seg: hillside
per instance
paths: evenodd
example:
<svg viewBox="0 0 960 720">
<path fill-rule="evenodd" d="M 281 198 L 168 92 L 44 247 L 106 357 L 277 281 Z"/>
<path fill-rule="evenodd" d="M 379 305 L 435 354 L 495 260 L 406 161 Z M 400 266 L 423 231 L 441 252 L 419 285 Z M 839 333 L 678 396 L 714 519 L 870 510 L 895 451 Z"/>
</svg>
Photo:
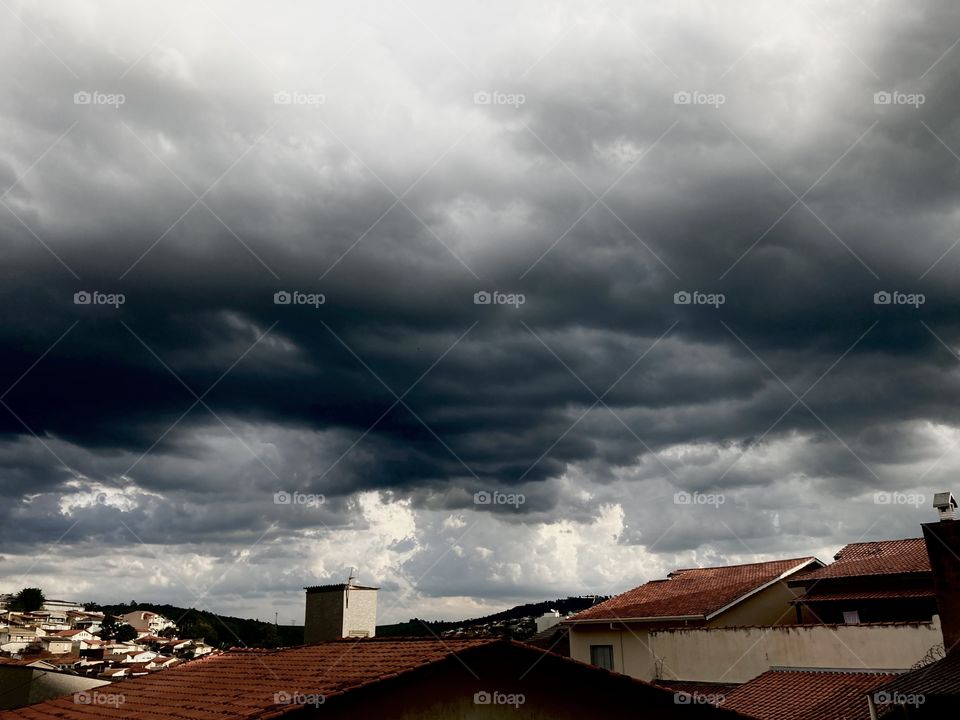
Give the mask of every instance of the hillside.
<svg viewBox="0 0 960 720">
<path fill-rule="evenodd" d="M 137 610 L 146 610 L 158 613 L 177 623 L 179 638 L 203 638 L 207 643 L 220 647 L 240 646 L 255 647 L 277 647 L 303 644 L 303 626 L 281 625 L 250 619 L 219 615 L 208 611 L 179 607 L 165 604 L 137 603 L 102 605 L 86 602 L 87 609 L 120 615 Z"/>
<path fill-rule="evenodd" d="M 405 623 L 377 626 L 377 636 L 427 636 L 456 633 L 460 632 L 473 635 L 496 635 L 507 634 L 518 639 L 523 639 L 532 635 L 535 630 L 534 619 L 551 610 L 557 610 L 562 615 L 578 612 L 606 599 L 606 597 L 583 596 L 524 604 L 486 616 L 459 621 L 432 621 L 413 618 Z"/>
</svg>

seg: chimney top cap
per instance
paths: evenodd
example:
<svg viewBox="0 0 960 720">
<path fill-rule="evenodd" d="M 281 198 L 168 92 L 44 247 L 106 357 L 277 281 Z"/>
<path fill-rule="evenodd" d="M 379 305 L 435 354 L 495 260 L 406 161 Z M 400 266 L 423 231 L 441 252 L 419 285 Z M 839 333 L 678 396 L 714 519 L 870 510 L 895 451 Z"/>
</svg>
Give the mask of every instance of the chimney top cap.
<svg viewBox="0 0 960 720">
<path fill-rule="evenodd" d="M 933 507 L 939 509 L 957 508 L 958 505 L 951 492 L 947 491 L 945 492 L 939 492 L 934 495 L 933 503 Z"/>
</svg>

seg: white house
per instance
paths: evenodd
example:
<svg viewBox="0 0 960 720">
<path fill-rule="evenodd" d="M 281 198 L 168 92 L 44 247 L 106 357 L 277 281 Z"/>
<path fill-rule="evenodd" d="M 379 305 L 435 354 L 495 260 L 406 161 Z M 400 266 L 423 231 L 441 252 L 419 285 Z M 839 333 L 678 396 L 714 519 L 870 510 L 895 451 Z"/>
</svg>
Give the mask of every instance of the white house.
<svg viewBox="0 0 960 720">
<path fill-rule="evenodd" d="M 132 626 L 140 634 L 148 634 L 157 635 L 165 629 L 176 627 L 174 622 L 159 614 L 143 610 L 138 610 L 119 616 L 121 621 Z"/>
</svg>

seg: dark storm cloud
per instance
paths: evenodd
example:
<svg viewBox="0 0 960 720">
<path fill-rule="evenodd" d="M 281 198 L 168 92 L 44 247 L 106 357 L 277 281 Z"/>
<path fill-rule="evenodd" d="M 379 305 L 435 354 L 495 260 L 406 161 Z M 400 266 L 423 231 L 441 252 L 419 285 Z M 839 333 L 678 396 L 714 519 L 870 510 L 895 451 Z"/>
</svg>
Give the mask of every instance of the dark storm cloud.
<svg viewBox="0 0 960 720">
<path fill-rule="evenodd" d="M 370 489 L 429 513 L 473 508 L 473 492 L 493 487 L 524 492 L 529 501 L 514 512 L 489 508 L 504 525 L 598 518 L 599 502 L 621 502 L 630 518 L 620 542 L 647 545 L 677 520 L 674 491 L 723 491 L 740 500 L 722 508 L 733 536 L 752 544 L 786 533 L 824 545 L 842 531 L 816 514 L 836 500 L 948 476 L 897 477 L 943 452 L 929 429 L 957 427 L 958 360 L 947 350 L 960 344 L 954 190 L 960 177 L 956 40 L 960 12 L 949 3 L 928 2 L 906 17 L 894 6 L 793 17 L 793 34 L 741 9 L 716 26 L 689 12 L 610 10 L 603 31 L 582 31 L 534 64 L 549 43 L 520 61 L 492 51 L 428 77 L 398 25 L 378 39 L 348 22 L 343 31 L 365 51 L 319 79 L 336 58 L 314 58 L 294 73 L 259 36 L 210 31 L 211 52 L 198 55 L 190 37 L 157 48 L 118 49 L 23 10 L 71 71 L 17 28 L 2 31 L 22 73 L 5 81 L 0 175 L 8 208 L 0 207 L 0 363 L 6 408 L 0 408 L 0 469 L 7 497 L 2 526 L 27 528 L 4 540 L 24 545 L 60 536 L 78 517 L 77 538 L 110 545 L 127 543 L 120 517 L 148 543 L 248 544 L 275 526 L 292 533 L 351 526 L 351 494 Z M 677 523 L 658 549 L 672 553 L 731 541 L 727 532 L 689 518 Z M 325 494 L 329 502 L 316 512 L 274 506 L 271 494 L 282 489 Z M 65 514 L 59 500 L 79 490 L 126 492 L 131 505 L 78 504 Z M 822 502 L 797 504 L 793 488 L 764 507 L 760 492 L 797 479 Z M 474 293 L 494 290 L 526 296 L 520 308 L 474 304 Z M 73 103 L 80 90 L 124 93 L 119 108 Z M 124 293 L 119 308 L 74 304 L 74 292 Z M 320 307 L 275 305 L 274 292 L 324 293 Z M 921 307 L 874 304 L 877 291 L 924 293 Z M 724 294 L 721 307 L 674 304 L 680 290 Z M 274 104 L 275 92 L 326 93 L 318 107 Z M 922 105 L 875 105 L 874 92 L 923 93 Z M 475 92 L 523 93 L 523 104 L 474 105 Z M 675 104 L 675 92 L 722 93 L 721 106 Z M 555 482 L 582 470 L 589 503 Z M 778 504 L 796 503 L 775 525 L 750 523 Z"/>
</svg>

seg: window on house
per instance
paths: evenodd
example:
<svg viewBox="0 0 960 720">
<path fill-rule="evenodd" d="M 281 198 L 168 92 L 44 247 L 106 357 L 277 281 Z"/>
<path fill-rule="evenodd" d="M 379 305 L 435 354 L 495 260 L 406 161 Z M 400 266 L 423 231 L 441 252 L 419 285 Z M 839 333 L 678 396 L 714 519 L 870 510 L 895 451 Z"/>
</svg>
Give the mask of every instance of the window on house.
<svg viewBox="0 0 960 720">
<path fill-rule="evenodd" d="M 613 645 L 590 645 L 591 664 L 609 670 L 613 670 Z"/>
<path fill-rule="evenodd" d="M 843 611 L 844 624 L 859 624 L 860 622 L 859 614 L 857 610 L 853 610 L 851 611 Z"/>
</svg>

